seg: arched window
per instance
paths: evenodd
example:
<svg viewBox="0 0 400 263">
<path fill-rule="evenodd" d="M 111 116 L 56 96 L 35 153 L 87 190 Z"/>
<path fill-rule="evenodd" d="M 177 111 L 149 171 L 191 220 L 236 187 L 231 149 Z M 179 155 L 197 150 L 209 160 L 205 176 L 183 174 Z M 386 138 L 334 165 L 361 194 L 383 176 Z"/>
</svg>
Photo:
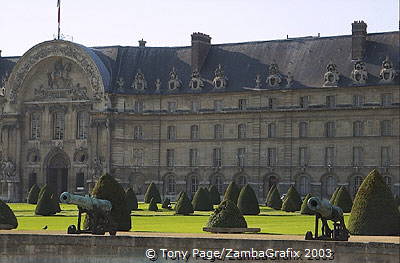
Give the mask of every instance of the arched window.
<svg viewBox="0 0 400 263">
<path fill-rule="evenodd" d="M 36 140 L 40 138 L 40 130 L 41 114 L 38 112 L 33 112 L 31 115 L 31 132 L 30 136 L 32 140 Z"/>
<path fill-rule="evenodd" d="M 356 194 L 363 181 L 363 178 L 360 176 L 355 176 L 353 179 L 353 186 L 352 191 L 354 196 Z"/>
<path fill-rule="evenodd" d="M 53 114 L 53 139 L 56 140 L 60 140 L 64 139 L 65 125 L 65 116 L 64 112 L 58 111 Z"/>
<path fill-rule="evenodd" d="M 335 135 L 335 123 L 333 122 L 327 122 L 325 125 L 325 136 L 328 137 L 334 137 Z"/>
<path fill-rule="evenodd" d="M 171 195 L 175 194 L 175 182 L 174 175 L 171 174 L 166 177 L 166 194 Z"/>
<path fill-rule="evenodd" d="M 239 187 L 240 188 L 244 187 L 247 183 L 247 181 L 246 176 L 242 175 L 240 175 L 237 180 L 237 183 Z"/>
<path fill-rule="evenodd" d="M 299 125 L 299 137 L 307 137 L 308 125 L 306 122 L 300 122 Z"/>
<path fill-rule="evenodd" d="M 363 129 L 364 131 L 363 123 L 360 121 L 355 121 L 353 124 L 353 136 L 363 136 Z"/>
<path fill-rule="evenodd" d="M 190 129 L 191 131 L 191 140 L 195 140 L 199 139 L 199 126 L 197 125 L 192 125 Z"/>
<path fill-rule="evenodd" d="M 86 112 L 78 112 L 77 115 L 77 139 L 87 139 L 88 133 L 88 113 Z"/>
<path fill-rule="evenodd" d="M 309 178 L 306 176 L 301 176 L 299 179 L 299 192 L 301 196 L 303 196 L 307 195 L 310 191 L 310 185 Z"/>
<path fill-rule="evenodd" d="M 215 184 L 217 188 L 219 193 L 222 194 L 224 193 L 224 184 L 223 179 L 221 175 L 216 175 L 214 181 L 215 179 Z"/>
<path fill-rule="evenodd" d="M 238 138 L 241 139 L 246 138 L 246 125 L 244 124 L 239 124 L 238 127 Z"/>
<path fill-rule="evenodd" d="M 328 176 L 326 179 L 326 192 L 327 196 L 331 196 L 334 192 L 336 188 L 336 181 L 335 177 L 331 176 Z"/>
<path fill-rule="evenodd" d="M 276 137 L 276 125 L 275 123 L 272 123 L 268 124 L 268 136 L 269 138 L 273 138 Z"/>
<path fill-rule="evenodd" d="M 214 139 L 223 139 L 223 128 L 221 124 L 218 124 L 214 125 Z"/>
<path fill-rule="evenodd" d="M 191 196 L 195 196 L 194 195 L 198 189 L 199 184 L 198 183 L 198 177 L 196 175 L 192 175 L 190 178 L 190 190 L 189 188 Z"/>
</svg>

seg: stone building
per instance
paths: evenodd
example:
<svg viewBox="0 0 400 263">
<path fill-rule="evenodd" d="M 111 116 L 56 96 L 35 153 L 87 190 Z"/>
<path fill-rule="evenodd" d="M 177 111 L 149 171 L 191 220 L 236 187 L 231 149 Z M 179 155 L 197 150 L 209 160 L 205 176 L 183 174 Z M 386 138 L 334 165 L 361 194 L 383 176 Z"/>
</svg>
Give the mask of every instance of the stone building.
<svg viewBox="0 0 400 263">
<path fill-rule="evenodd" d="M 110 171 L 125 187 L 132 186 L 140 198 L 150 182 L 155 182 L 164 196 L 174 199 L 178 192 L 184 190 L 192 195 L 199 187 L 216 184 L 221 193 L 232 180 L 240 185 L 251 184 L 262 202 L 270 186 L 277 183 L 282 194 L 294 184 L 302 195 L 312 192 L 328 198 L 338 185 L 346 185 L 353 195 L 370 169 L 376 168 L 380 170 L 394 193 L 400 195 L 399 170 L 399 116 L 400 110 L 399 87 L 399 31 L 367 34 L 367 26 L 362 20 L 352 23 L 352 34 L 344 36 L 291 38 L 281 40 L 212 45 L 210 36 L 193 32 L 190 47 L 148 47 L 142 39 L 137 47 L 114 46 L 89 48 L 75 43 L 59 40 L 47 41 L 34 46 L 21 57 L 0 57 L 0 78 L 2 82 L 0 97 L 0 111 L 1 197 L 13 201 L 23 200 L 32 184 L 50 184 L 58 193 L 65 191 L 84 193 L 89 191 L 100 174 Z"/>
</svg>

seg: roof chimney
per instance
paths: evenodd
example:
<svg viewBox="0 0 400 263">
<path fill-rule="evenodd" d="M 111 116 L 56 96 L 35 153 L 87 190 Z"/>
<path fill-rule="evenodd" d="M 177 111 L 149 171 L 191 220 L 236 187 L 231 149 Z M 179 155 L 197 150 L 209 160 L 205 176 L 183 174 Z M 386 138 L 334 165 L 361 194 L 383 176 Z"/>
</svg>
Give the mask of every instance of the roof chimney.
<svg viewBox="0 0 400 263">
<path fill-rule="evenodd" d="M 211 37 L 208 35 L 202 33 L 196 32 L 198 33 L 193 33 L 191 36 L 191 61 L 192 71 L 196 71 L 200 72 L 203 65 L 207 57 L 209 50 L 211 46 Z"/>
<path fill-rule="evenodd" d="M 360 60 L 364 58 L 365 57 L 366 47 L 367 26 L 367 24 L 363 21 L 354 21 L 352 24 L 352 59 L 355 60 Z"/>
<path fill-rule="evenodd" d="M 2 50 L 0 50 L 0 58 L 1 56 Z"/>
<path fill-rule="evenodd" d="M 143 40 L 143 38 L 137 42 L 139 42 L 139 47 L 144 48 L 147 42 Z"/>
</svg>

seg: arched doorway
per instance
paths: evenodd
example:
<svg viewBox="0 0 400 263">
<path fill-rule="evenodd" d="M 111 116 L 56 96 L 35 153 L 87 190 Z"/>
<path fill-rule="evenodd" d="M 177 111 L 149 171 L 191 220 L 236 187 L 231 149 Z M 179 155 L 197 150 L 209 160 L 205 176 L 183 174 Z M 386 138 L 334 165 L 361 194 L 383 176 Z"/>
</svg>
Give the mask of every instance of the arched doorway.
<svg viewBox="0 0 400 263">
<path fill-rule="evenodd" d="M 68 191 L 68 176 L 69 160 L 67 155 L 63 152 L 58 152 L 53 155 L 48 159 L 47 172 L 47 178 L 46 176 L 47 185 L 57 193 L 55 194 L 60 194 L 63 192 Z"/>
</svg>

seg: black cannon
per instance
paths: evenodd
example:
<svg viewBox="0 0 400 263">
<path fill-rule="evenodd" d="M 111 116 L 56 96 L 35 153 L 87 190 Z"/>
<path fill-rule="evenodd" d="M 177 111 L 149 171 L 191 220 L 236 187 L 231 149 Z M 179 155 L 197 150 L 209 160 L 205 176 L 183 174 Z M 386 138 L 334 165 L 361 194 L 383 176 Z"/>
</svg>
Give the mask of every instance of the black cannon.
<svg viewBox="0 0 400 263">
<path fill-rule="evenodd" d="M 308 231 L 305 236 L 305 240 L 317 240 L 348 241 L 349 237 L 349 232 L 345 225 L 343 213 L 342 209 L 339 207 L 331 205 L 329 201 L 324 199 L 322 200 L 316 197 L 313 197 L 308 200 L 307 204 L 310 209 L 316 213 L 315 222 L 315 236 L 313 236 L 312 232 Z M 322 222 L 321 230 L 323 235 L 319 236 L 318 233 L 318 224 L 320 218 Z M 333 222 L 334 230 L 329 229 L 328 220 Z"/>
<path fill-rule="evenodd" d="M 60 199 L 61 203 L 74 204 L 78 206 L 78 219 L 77 226 L 73 225 L 68 226 L 67 234 L 75 234 L 88 233 L 100 235 L 104 235 L 107 231 L 111 235 L 116 235 L 116 227 L 111 217 L 110 213 L 111 213 L 112 206 L 111 201 L 94 198 L 87 195 L 85 196 L 76 195 L 66 192 L 65 192 L 60 195 Z M 89 216 L 88 223 L 88 229 L 84 230 L 81 229 L 81 223 L 82 213 L 86 213 L 87 216 Z"/>
</svg>

